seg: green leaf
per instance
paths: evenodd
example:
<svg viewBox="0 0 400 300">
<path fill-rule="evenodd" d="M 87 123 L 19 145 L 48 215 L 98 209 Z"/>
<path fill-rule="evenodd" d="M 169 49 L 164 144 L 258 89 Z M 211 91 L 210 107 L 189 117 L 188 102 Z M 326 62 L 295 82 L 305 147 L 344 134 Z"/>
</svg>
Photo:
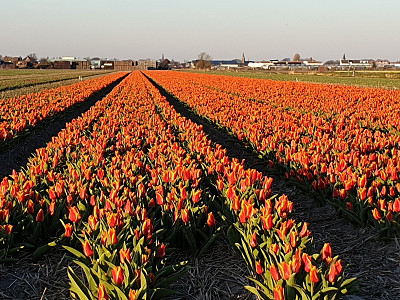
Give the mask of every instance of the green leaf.
<svg viewBox="0 0 400 300">
<path fill-rule="evenodd" d="M 33 262 L 36 262 L 42 258 L 46 253 L 50 251 L 51 248 L 57 245 L 57 244 L 54 240 L 53 242 L 46 244 L 36 249 L 34 253 L 32 254 L 32 258 Z"/>
<path fill-rule="evenodd" d="M 196 256 L 197 258 L 201 258 L 203 255 L 209 248 L 214 242 L 216 238 L 219 235 L 215 234 L 208 240 L 208 241 L 200 250 Z"/>
<path fill-rule="evenodd" d="M 80 280 L 75 274 L 70 266 L 69 268 L 68 266 L 68 276 L 70 280 L 71 286 L 70 288 L 71 292 L 75 293 L 81 300 L 88 300 L 95 299 L 89 290 Z"/>
<path fill-rule="evenodd" d="M 181 262 L 180 264 L 172 265 L 168 266 L 163 268 L 155 274 L 155 280 L 156 282 L 159 278 L 166 277 L 177 272 L 178 272 L 184 268 L 187 270 L 189 267 L 187 264 L 187 262 Z"/>
<path fill-rule="evenodd" d="M 124 292 L 117 286 L 113 284 L 111 284 L 107 282 L 103 282 L 104 286 L 109 290 L 113 292 L 116 292 L 117 295 L 116 299 L 123 300 L 128 300 L 128 299 Z"/>
<path fill-rule="evenodd" d="M 84 254 L 77 250 L 71 247 L 63 245 L 63 248 L 70 252 L 80 259 L 85 262 L 85 261 L 87 262 L 89 261 L 87 257 Z"/>
<path fill-rule="evenodd" d="M 299 293 L 301 296 L 303 300 L 311 300 L 309 296 L 306 293 L 304 289 L 300 286 L 296 284 L 295 285 L 294 283 L 292 287 L 296 289 Z"/>
<path fill-rule="evenodd" d="M 272 300 L 275 298 L 271 295 L 265 294 L 265 293 L 251 286 L 244 286 L 245 290 L 246 289 L 257 296 L 260 299 L 268 299 Z"/>
<path fill-rule="evenodd" d="M 164 274 L 159 280 L 160 276 L 161 275 L 157 274 L 159 281 L 158 279 L 154 285 L 154 287 L 159 288 L 164 288 L 169 287 L 170 284 L 176 281 L 181 277 L 183 276 L 186 271 L 190 268 L 188 265 L 185 265 L 185 266 L 174 274 L 170 275 L 167 278 Z"/>
<path fill-rule="evenodd" d="M 93 277 L 92 273 L 90 268 L 82 262 L 77 260 L 74 260 L 73 262 L 80 266 L 83 270 L 85 274 L 89 284 L 89 288 L 92 293 L 98 291 L 98 284 Z"/>
<path fill-rule="evenodd" d="M 343 282 L 341 285 L 341 289 L 342 288 L 351 284 L 358 280 L 358 278 L 356 277 L 352 278 L 351 278 L 344 281 Z"/>
</svg>

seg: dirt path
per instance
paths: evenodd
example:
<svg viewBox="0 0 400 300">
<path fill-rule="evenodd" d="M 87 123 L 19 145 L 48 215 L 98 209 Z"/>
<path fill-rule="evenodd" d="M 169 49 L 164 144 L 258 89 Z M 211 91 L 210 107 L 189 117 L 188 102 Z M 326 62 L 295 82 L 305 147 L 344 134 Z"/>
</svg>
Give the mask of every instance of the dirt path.
<svg viewBox="0 0 400 300">
<path fill-rule="evenodd" d="M 245 158 L 245 167 L 255 169 L 266 175 L 274 178 L 273 191 L 275 193 L 288 195 L 290 200 L 294 202 L 294 219 L 310 223 L 310 228 L 313 234 L 316 250 L 320 250 L 324 242 L 330 242 L 335 255 L 340 255 L 345 264 L 350 264 L 346 272 L 349 277 L 357 276 L 360 280 L 360 296 L 364 299 L 386 299 L 391 300 L 400 299 L 400 241 L 395 238 L 386 244 L 378 238 L 378 232 L 373 228 L 356 228 L 346 220 L 338 217 L 335 209 L 327 205 L 322 207 L 318 206 L 313 198 L 294 186 L 290 186 L 282 177 L 272 174 L 266 163 L 258 157 L 258 154 L 243 145 L 238 139 L 219 129 L 205 119 L 198 116 L 184 104 L 172 96 L 149 77 L 149 79 L 167 99 L 177 112 L 196 123 L 202 125 L 205 132 L 212 141 L 221 145 L 227 149 L 227 155 L 241 160 Z"/>
</svg>

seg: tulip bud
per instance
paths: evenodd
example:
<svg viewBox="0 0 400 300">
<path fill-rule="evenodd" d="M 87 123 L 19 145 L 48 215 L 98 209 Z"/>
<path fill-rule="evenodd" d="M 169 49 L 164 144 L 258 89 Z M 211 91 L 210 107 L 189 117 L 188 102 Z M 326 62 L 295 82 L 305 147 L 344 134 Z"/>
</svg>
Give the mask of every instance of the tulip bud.
<svg viewBox="0 0 400 300">
<path fill-rule="evenodd" d="M 311 266 L 310 273 L 310 280 L 314 283 L 320 282 L 319 281 L 318 274 L 317 270 L 315 266 Z"/>
<path fill-rule="evenodd" d="M 109 297 L 106 292 L 106 289 L 104 285 L 100 283 L 98 289 L 98 300 L 108 300 L 109 298 Z"/>
<path fill-rule="evenodd" d="M 92 248 L 90 244 L 86 239 L 82 244 L 84 253 L 87 257 L 91 257 L 93 254 L 94 253 Z"/>
<path fill-rule="evenodd" d="M 43 209 L 40 209 L 37 214 L 36 218 L 36 222 L 43 222 L 44 220 L 44 213 Z"/>
<path fill-rule="evenodd" d="M 210 212 L 208 215 L 207 222 L 208 226 L 211 227 L 215 226 L 215 219 L 213 213 L 214 212 Z"/>
<path fill-rule="evenodd" d="M 114 281 L 117 285 L 121 285 L 123 283 L 124 279 L 124 273 L 121 267 L 119 265 L 118 267 L 114 267 L 112 270 L 112 274 Z"/>
</svg>

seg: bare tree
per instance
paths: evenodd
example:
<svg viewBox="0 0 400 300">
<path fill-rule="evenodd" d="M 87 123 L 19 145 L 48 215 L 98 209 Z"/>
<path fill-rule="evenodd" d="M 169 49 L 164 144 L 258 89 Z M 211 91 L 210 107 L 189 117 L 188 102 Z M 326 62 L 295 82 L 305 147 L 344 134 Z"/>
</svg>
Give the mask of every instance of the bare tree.
<svg viewBox="0 0 400 300">
<path fill-rule="evenodd" d="M 38 59 L 38 57 L 36 53 L 33 53 L 26 55 L 32 59 L 37 61 Z"/>
<path fill-rule="evenodd" d="M 293 58 L 293 61 L 300 61 L 300 54 L 298 53 L 296 53 Z"/>
<path fill-rule="evenodd" d="M 197 68 L 204 69 L 211 68 L 211 61 L 212 59 L 210 55 L 205 52 L 201 52 L 198 56 L 198 59 L 196 65 Z"/>
</svg>

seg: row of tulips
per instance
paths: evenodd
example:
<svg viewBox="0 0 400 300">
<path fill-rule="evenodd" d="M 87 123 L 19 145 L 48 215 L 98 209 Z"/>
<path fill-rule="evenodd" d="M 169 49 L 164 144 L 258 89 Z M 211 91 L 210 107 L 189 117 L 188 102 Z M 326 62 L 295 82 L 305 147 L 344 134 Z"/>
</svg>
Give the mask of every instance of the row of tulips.
<svg viewBox="0 0 400 300">
<path fill-rule="evenodd" d="M 311 191 L 317 191 L 323 202 L 327 200 L 341 210 L 352 220 L 362 225 L 370 223 L 380 227 L 386 235 L 400 230 L 400 184 L 398 174 L 400 167 L 399 149 L 400 137 L 395 129 L 398 121 L 389 114 L 384 117 L 375 116 L 373 121 L 368 115 L 378 114 L 377 110 L 372 111 L 380 99 L 377 95 L 377 90 L 334 86 L 332 94 L 337 96 L 336 102 L 324 92 L 329 87 L 308 83 L 294 83 L 254 80 L 221 76 L 209 76 L 198 74 L 149 72 L 148 75 L 202 116 L 219 125 L 249 144 L 273 164 L 283 166 L 287 176 L 295 179 Z M 361 99 L 344 105 L 346 90 L 353 99 L 358 94 L 352 90 L 360 90 L 366 95 L 371 94 L 368 100 Z M 397 107 L 399 102 L 395 91 L 382 91 L 383 95 L 390 94 L 391 107 Z M 311 108 L 306 109 L 313 94 L 315 99 Z M 317 115 L 317 103 L 319 103 L 321 115 Z M 271 84 L 271 93 L 267 90 Z M 364 113 L 355 114 L 358 110 Z M 300 98 L 301 93 L 307 93 Z M 319 95 L 325 95 L 323 100 Z M 368 111 L 368 105 L 373 108 Z"/>
<path fill-rule="evenodd" d="M 293 204 L 284 196 L 278 198 L 270 197 L 272 180 L 253 170 L 245 170 L 239 162 L 229 159 L 221 147 L 213 147 L 201 128 L 177 115 L 142 74 L 134 72 L 112 91 L 106 98 L 99 102 L 80 118 L 76 119 L 44 148 L 40 148 L 24 170 L 3 179 L 0 186 L 1 229 L 0 233 L 1 253 L 10 255 L 23 248 L 37 248 L 33 256 L 37 258 L 55 245 L 61 244 L 77 258 L 73 261 L 82 268 L 86 277 L 84 282 L 70 267 L 69 273 L 71 296 L 81 299 L 128 299 L 161 298 L 172 293 L 166 288 L 186 269 L 185 262 L 167 267 L 165 256 L 168 249 L 189 247 L 199 255 L 205 251 L 215 237 L 218 230 L 210 206 L 231 224 L 230 237 L 236 243 L 254 274 L 258 289 L 248 288 L 263 298 L 318 297 L 324 295 L 332 297 L 345 293 L 352 280 L 345 281 L 340 259 L 333 256 L 328 243 L 320 253 L 311 255 L 309 232 L 306 224 L 297 223 L 288 217 Z M 210 183 L 215 186 L 216 197 L 209 192 Z"/>
<path fill-rule="evenodd" d="M 166 123 L 170 126 L 181 144 L 195 157 L 202 167 L 208 182 L 213 187 L 212 192 L 219 196 L 212 202 L 211 206 L 229 226 L 228 234 L 231 241 L 238 249 L 252 273 L 251 279 L 257 287 L 245 287 L 262 299 L 317 299 L 325 297 L 333 299 L 348 292 L 354 279 L 345 279 L 341 260 L 337 257 L 333 257 L 331 246 L 327 242 L 319 253 L 312 253 L 312 239 L 307 223 L 297 222 L 289 217 L 294 204 L 285 196 L 271 195 L 272 178 L 265 177 L 259 172 L 253 169 L 245 169 L 242 163 L 226 156 L 226 150 L 219 145 L 212 145 L 200 126 L 181 116 L 171 107 L 167 101 L 150 82 L 145 83 Z"/>
<path fill-rule="evenodd" d="M 66 244 L 65 248 L 76 256 L 75 262 L 84 269 L 87 285 L 70 269 L 68 270 L 72 296 L 82 299 L 122 299 L 161 298 L 171 293 L 166 287 L 185 269 L 185 263 L 171 266 L 165 266 L 165 256 L 167 245 L 189 248 L 200 255 L 215 237 L 215 221 L 206 204 L 209 196 L 201 191 L 202 171 L 198 165 L 175 140 L 172 134 L 155 110 L 155 106 L 143 87 L 137 83 L 140 73 L 133 73 L 116 88 L 103 100 L 99 102 L 80 118 L 73 121 L 45 148 L 37 150 L 37 154 L 28 164 L 26 170 L 3 179 L 0 189 L 1 225 L 2 229 L 0 238 L 3 254 L 9 247 L 8 255 L 24 247 L 36 247 L 44 244 L 35 251 L 34 258 L 58 244 Z"/>
<path fill-rule="evenodd" d="M 75 104 L 83 101 L 94 93 L 109 85 L 113 82 L 119 79 L 127 73 L 120 72 L 84 81 L 70 85 L 42 91 L 41 92 L 24 95 L 18 97 L 0 100 L 0 144 L 22 133 L 27 128 L 36 126 L 40 122 L 51 117 L 60 112 L 64 111 Z"/>
</svg>

